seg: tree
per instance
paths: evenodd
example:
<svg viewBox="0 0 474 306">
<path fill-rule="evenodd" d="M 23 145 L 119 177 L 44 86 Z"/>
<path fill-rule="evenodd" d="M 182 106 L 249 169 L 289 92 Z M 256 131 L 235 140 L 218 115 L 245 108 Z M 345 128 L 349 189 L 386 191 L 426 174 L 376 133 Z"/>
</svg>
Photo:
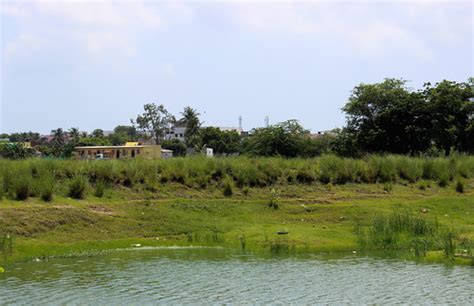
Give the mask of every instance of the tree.
<svg viewBox="0 0 474 306">
<path fill-rule="evenodd" d="M 304 148 L 303 150 L 304 144 L 308 137 L 309 131 L 305 130 L 297 120 L 288 120 L 281 123 L 263 128 L 254 129 L 249 137 L 244 143 L 243 151 L 248 154 L 262 156 L 275 156 L 279 155 L 289 157 L 303 156 Z"/>
<path fill-rule="evenodd" d="M 11 143 L 1 144 L 0 147 L 0 154 L 3 158 L 14 159 L 24 159 L 32 156 L 34 152 L 32 148 L 28 148 L 22 143 L 17 142 L 15 143 Z"/>
<path fill-rule="evenodd" d="M 103 138 L 104 136 L 104 131 L 101 129 L 95 129 L 94 131 L 93 129 L 92 136 L 92 137 L 97 138 Z"/>
<path fill-rule="evenodd" d="M 142 131 L 151 136 L 154 140 L 157 145 L 164 139 L 165 132 L 170 130 L 171 126 L 175 121 L 175 117 L 167 111 L 163 105 L 157 105 L 153 103 L 149 103 L 144 105 L 144 113 L 137 116 L 136 120 L 131 120 L 132 124 Z"/>
<path fill-rule="evenodd" d="M 432 139 L 437 147 L 444 150 L 447 156 L 453 148 L 462 151 L 467 151 L 472 150 L 473 143 L 472 130 L 474 111 L 473 103 L 468 99 L 473 97 L 473 87 L 468 83 L 460 83 L 445 80 L 432 86 L 430 83 L 425 84 L 424 89 L 425 98 L 428 104 L 429 112 L 432 124 Z"/>
<path fill-rule="evenodd" d="M 240 152 L 241 146 L 241 139 L 239 134 L 235 131 L 222 131 L 218 128 L 214 127 L 208 127 L 199 129 L 199 143 L 197 146 L 200 148 L 207 147 L 213 149 L 215 154 L 232 154 Z"/>
<path fill-rule="evenodd" d="M 161 144 L 162 148 L 165 149 L 172 150 L 173 152 L 173 156 L 185 156 L 187 148 L 186 145 L 179 140 L 177 139 L 172 139 L 170 140 L 164 140 Z"/>
<path fill-rule="evenodd" d="M 182 113 L 181 113 L 185 120 L 186 124 L 185 138 L 185 142 L 187 147 L 194 147 L 198 144 L 199 140 L 199 130 L 202 124 L 199 119 L 200 114 L 194 109 L 188 106 L 187 105 Z"/>
<path fill-rule="evenodd" d="M 39 133 L 35 133 L 35 132 L 30 131 L 26 133 L 13 133 L 7 137 L 11 142 L 33 142 L 31 143 L 39 142 L 40 138 L 40 137 Z M 0 137 L 0 138 L 4 138 L 5 137 Z"/>
<path fill-rule="evenodd" d="M 80 133 L 78 128 L 74 128 L 74 127 L 69 129 L 69 136 L 71 141 L 76 144 L 79 142 L 80 138 Z"/>
<path fill-rule="evenodd" d="M 406 81 L 395 79 L 386 79 L 382 83 L 370 84 L 361 84 L 354 88 L 348 102 L 343 108 L 347 116 L 347 125 L 342 136 L 346 144 L 348 139 L 352 139 L 355 151 L 381 153 L 386 152 L 402 154 L 419 154 L 432 149 L 441 150 L 449 154 L 452 148 L 460 151 L 473 152 L 473 136 L 472 131 L 474 112 L 473 102 L 469 100 L 473 95 L 473 88 L 471 80 L 465 83 L 458 83 L 445 80 L 432 86 L 429 82 L 425 84 L 423 90 L 413 91 L 406 88 Z"/>
<path fill-rule="evenodd" d="M 128 141 L 136 141 L 138 140 L 138 136 L 136 128 L 132 126 L 119 125 L 114 128 L 114 133 L 108 136 L 109 141 L 114 145 L 122 145 L 126 143 Z"/>
<path fill-rule="evenodd" d="M 52 141 L 56 143 L 61 144 L 65 142 L 65 134 L 62 128 L 58 128 L 56 129 L 51 131 L 53 137 Z"/>
<path fill-rule="evenodd" d="M 128 140 L 133 141 L 131 140 L 136 140 L 138 136 L 136 128 L 133 126 L 119 125 L 114 128 L 114 134 L 119 134 L 126 135 Z"/>
<path fill-rule="evenodd" d="M 430 112 L 424 99 L 422 93 L 409 91 L 405 86 L 406 81 L 397 79 L 385 79 L 382 83 L 370 84 L 361 84 L 354 88 L 348 102 L 342 109 L 346 112 L 347 124 L 344 137 L 354 137 L 354 150 L 359 151 L 379 153 L 388 152 L 404 154 L 422 152 L 430 147 L 430 131 L 431 127 Z"/>
</svg>

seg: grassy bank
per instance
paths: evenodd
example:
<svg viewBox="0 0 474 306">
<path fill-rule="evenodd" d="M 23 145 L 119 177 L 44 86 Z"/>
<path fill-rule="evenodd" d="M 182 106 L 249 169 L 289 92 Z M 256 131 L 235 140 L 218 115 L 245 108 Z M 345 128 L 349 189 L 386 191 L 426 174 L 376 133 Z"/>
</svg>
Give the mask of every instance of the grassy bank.
<svg viewBox="0 0 474 306">
<path fill-rule="evenodd" d="M 457 157 L 433 159 L 411 158 L 395 156 L 381 157 L 374 156 L 363 160 L 342 159 L 330 156 L 306 160 L 230 158 L 222 159 L 205 159 L 201 158 L 149 161 L 95 161 L 91 162 L 54 160 L 0 161 L 3 196 L 0 202 L 0 228 L 4 261 L 14 261 L 40 257 L 84 255 L 115 248 L 130 247 L 134 245 L 219 245 L 246 251 L 281 253 L 325 251 L 330 252 L 371 252 L 400 253 L 407 257 L 428 261 L 444 261 L 471 264 L 474 236 L 474 157 Z M 277 232 L 289 232 L 281 236 Z"/>
</svg>

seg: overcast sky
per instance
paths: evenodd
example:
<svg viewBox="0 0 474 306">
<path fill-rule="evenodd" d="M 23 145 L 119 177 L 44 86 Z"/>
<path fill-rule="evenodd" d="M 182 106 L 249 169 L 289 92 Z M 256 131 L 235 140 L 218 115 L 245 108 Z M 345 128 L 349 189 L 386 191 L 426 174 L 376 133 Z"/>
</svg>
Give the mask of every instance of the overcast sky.
<svg viewBox="0 0 474 306">
<path fill-rule="evenodd" d="M 176 116 L 187 104 L 199 110 L 206 125 L 238 126 L 238 116 L 242 116 L 244 129 L 262 126 L 266 115 L 274 123 L 288 119 L 299 119 L 306 128 L 316 131 L 343 126 L 345 118 L 340 109 L 346 102 L 352 88 L 359 83 L 379 82 L 386 77 L 403 78 L 410 81 L 410 86 L 418 88 L 426 81 L 436 82 L 445 79 L 464 81 L 473 74 L 473 1 L 319 1 L 303 2 L 235 1 L 231 2 L 165 1 L 20 1 L 1 0 L 1 85 L 0 132 L 35 131 L 46 133 L 57 127 L 77 127 L 84 131 L 99 128 L 110 130 L 118 124 L 129 124 L 129 119 L 141 112 L 144 103 L 154 102 L 163 104 Z"/>
</svg>

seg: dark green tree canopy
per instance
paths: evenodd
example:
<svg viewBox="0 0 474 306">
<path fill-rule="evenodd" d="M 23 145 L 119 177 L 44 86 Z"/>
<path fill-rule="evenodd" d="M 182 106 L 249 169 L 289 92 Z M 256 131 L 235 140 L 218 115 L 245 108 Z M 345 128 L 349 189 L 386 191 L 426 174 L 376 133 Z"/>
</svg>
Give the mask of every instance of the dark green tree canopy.
<svg viewBox="0 0 474 306">
<path fill-rule="evenodd" d="M 371 153 L 382 153 L 387 152 L 405 154 L 414 154 L 424 152 L 433 146 L 443 149 L 448 155 L 452 147 L 462 151 L 469 150 L 469 128 L 472 116 L 472 102 L 468 102 L 472 94 L 472 88 L 466 83 L 459 83 L 444 81 L 433 86 L 429 83 L 425 85 L 423 90 L 414 91 L 407 88 L 405 80 L 387 79 L 381 83 L 371 84 L 361 84 L 354 88 L 348 102 L 343 108 L 347 118 L 347 125 L 345 131 L 354 138 L 354 151 L 363 151 Z"/>
<path fill-rule="evenodd" d="M 305 130 L 297 120 L 289 120 L 278 124 L 263 128 L 254 129 L 248 139 L 245 141 L 243 150 L 246 154 L 265 156 L 274 156 L 278 155 L 290 157 L 294 157 L 302 155 L 301 150 L 303 143 L 308 137 L 309 131 Z"/>
</svg>

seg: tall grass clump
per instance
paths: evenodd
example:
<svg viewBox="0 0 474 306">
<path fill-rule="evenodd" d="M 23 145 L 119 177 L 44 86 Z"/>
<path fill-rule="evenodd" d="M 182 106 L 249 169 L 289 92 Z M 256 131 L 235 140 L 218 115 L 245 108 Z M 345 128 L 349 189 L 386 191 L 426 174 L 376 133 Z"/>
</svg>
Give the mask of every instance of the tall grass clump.
<svg viewBox="0 0 474 306">
<path fill-rule="evenodd" d="M 393 157 L 399 177 L 406 180 L 411 183 L 415 183 L 421 178 L 423 177 L 423 172 L 424 168 L 422 159 L 403 156 L 397 156 Z"/>
<path fill-rule="evenodd" d="M 358 237 L 359 247 L 368 249 L 381 250 L 401 250 L 412 251 L 415 256 L 425 256 L 428 251 L 442 249 L 442 245 L 444 237 L 436 218 L 430 219 L 424 216 L 415 213 L 408 209 L 403 210 L 395 207 L 391 214 L 374 216 L 367 228 L 361 228 L 361 224 L 356 224 L 356 234 Z"/>
<path fill-rule="evenodd" d="M 457 180 L 455 186 L 455 190 L 459 193 L 463 193 L 464 191 L 464 183 L 462 179 L 460 178 L 458 179 Z"/>
<path fill-rule="evenodd" d="M 99 197 L 100 198 L 104 196 L 104 194 L 107 184 L 104 180 L 100 180 L 95 184 L 94 195 L 95 197 Z"/>
<path fill-rule="evenodd" d="M 232 179 L 228 176 L 226 176 L 223 181 L 223 187 L 222 185 L 223 191 L 223 195 L 226 197 L 231 197 L 233 194 L 233 189 L 234 183 Z"/>
<path fill-rule="evenodd" d="M 288 254 L 290 251 L 290 245 L 288 241 L 288 239 L 275 239 L 269 243 L 269 249 L 270 253 L 275 255 L 284 254 Z"/>
<path fill-rule="evenodd" d="M 31 179 L 27 177 L 18 177 L 14 182 L 12 187 L 12 191 L 15 199 L 18 200 L 26 200 L 28 197 L 31 190 Z"/>
<path fill-rule="evenodd" d="M 274 209 L 278 209 L 279 192 L 272 188 L 270 192 L 270 198 L 268 204 L 269 207 Z"/>
<path fill-rule="evenodd" d="M 69 182 L 68 196 L 75 199 L 82 199 L 85 197 L 85 193 L 88 186 L 88 181 L 86 177 L 82 176 L 76 176 Z"/>
<path fill-rule="evenodd" d="M 10 256 L 13 254 L 15 243 L 15 238 L 12 234 L 0 232 L 0 254 L 4 261 Z"/>
<path fill-rule="evenodd" d="M 375 174 L 376 180 L 383 183 L 396 181 L 397 177 L 397 171 L 395 162 L 392 156 L 371 156 L 368 160 L 369 165 L 373 170 Z"/>
<path fill-rule="evenodd" d="M 53 198 L 54 182 L 52 179 L 53 178 L 45 177 L 41 180 L 39 191 L 39 195 L 42 200 L 46 202 L 50 202 Z"/>
</svg>

